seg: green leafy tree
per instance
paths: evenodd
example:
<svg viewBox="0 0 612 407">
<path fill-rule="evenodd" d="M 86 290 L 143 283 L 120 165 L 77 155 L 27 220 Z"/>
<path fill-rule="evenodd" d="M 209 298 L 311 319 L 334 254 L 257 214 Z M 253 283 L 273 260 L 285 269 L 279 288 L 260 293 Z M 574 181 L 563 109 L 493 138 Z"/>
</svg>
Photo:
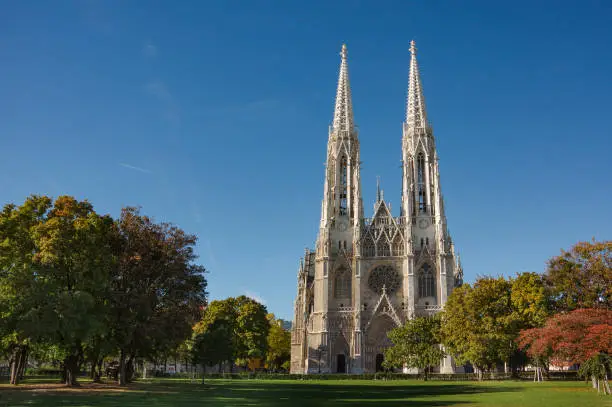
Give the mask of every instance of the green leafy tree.
<svg viewBox="0 0 612 407">
<path fill-rule="evenodd" d="M 267 345 L 266 362 L 269 368 L 274 369 L 280 369 L 290 360 L 291 354 L 291 335 L 289 331 L 284 329 L 282 325 L 282 321 L 276 319 L 274 314 L 269 314 L 268 319 L 270 322 L 270 327 L 267 339 Z"/>
<path fill-rule="evenodd" d="M 4 344 L 10 336 L 14 348 L 18 349 L 16 363 L 23 365 L 26 359 L 28 346 L 33 342 L 55 344 L 64 356 L 63 362 L 66 385 L 76 385 L 76 373 L 82 358 L 83 345 L 90 337 L 103 329 L 101 315 L 111 266 L 113 258 L 107 242 L 112 228 L 112 218 L 96 214 L 90 203 L 66 196 L 58 197 L 53 204 L 51 198 L 32 196 L 27 199 L 22 206 L 6 205 L 0 217 L 0 300 L 3 310 Z"/>
<path fill-rule="evenodd" d="M 118 259 L 111 282 L 111 287 L 109 320 L 112 327 L 112 339 L 119 352 L 119 384 L 124 385 L 131 379 L 135 357 L 153 358 L 157 355 L 168 355 L 191 335 L 192 327 L 200 316 L 200 310 L 206 301 L 206 290 L 205 268 L 194 263 L 196 256 L 193 249 L 197 238 L 170 224 L 153 222 L 150 218 L 141 215 L 136 208 L 124 208 L 116 225 L 116 235 L 114 241 L 115 254 Z"/>
<path fill-rule="evenodd" d="M 515 332 L 518 337 L 518 330 L 532 328 L 542 326 L 551 312 L 549 290 L 546 288 L 543 275 L 532 272 L 519 273 L 515 278 L 510 280 L 511 286 L 511 302 L 513 317 L 516 328 Z M 513 352 L 510 360 L 513 374 L 516 374 L 520 368 L 530 362 L 530 359 L 524 350 L 516 348 Z M 541 379 L 541 367 L 546 365 L 546 361 L 544 356 L 531 357 L 531 363 L 538 366 L 537 377 Z"/>
<path fill-rule="evenodd" d="M 435 317 L 418 317 L 407 321 L 403 326 L 395 328 L 388 333 L 393 345 L 385 350 L 385 355 L 383 366 L 389 368 L 416 368 L 423 371 L 424 375 L 424 380 L 427 380 L 429 371 L 432 366 L 438 365 L 441 359 L 446 356 L 440 345 L 441 341 L 440 333 L 441 329 L 441 319 L 436 315 Z"/>
<path fill-rule="evenodd" d="M 236 327 L 235 333 L 239 339 L 236 349 L 236 359 L 240 361 L 246 366 L 249 360 L 257 358 L 262 359 L 265 357 L 268 345 L 267 341 L 270 325 L 267 316 L 267 310 L 265 306 L 252 299 L 245 296 L 241 296 L 236 299 L 237 310 Z"/>
<path fill-rule="evenodd" d="M 46 220 L 47 213 L 52 205 L 52 200 L 44 196 L 30 196 L 20 207 L 13 204 L 5 205 L 0 214 L 0 354 L 4 354 L 10 363 L 10 384 L 18 384 L 26 364 L 28 351 L 32 341 L 40 341 L 44 336 L 44 326 L 37 323 L 37 317 L 45 303 L 46 290 L 44 282 L 38 277 L 40 266 L 34 259 L 38 251 L 33 232 L 38 226 Z"/>
<path fill-rule="evenodd" d="M 542 326 L 551 313 L 550 306 L 550 296 L 546 288 L 544 279 L 542 275 L 532 272 L 525 272 L 517 275 L 511 282 L 511 305 L 516 318 L 521 324 L 522 329 Z"/>
<path fill-rule="evenodd" d="M 114 224 L 110 217 L 98 215 L 88 201 L 78 201 L 72 197 L 62 196 L 57 199 L 47 215 L 46 220 L 34 228 L 34 240 L 38 250 L 34 259 L 40 266 L 37 270 L 37 278 L 43 284 L 46 302 L 39 315 L 41 324 L 46 328 L 49 339 L 58 345 L 66 353 L 63 362 L 65 383 L 70 386 L 76 385 L 78 371 L 83 360 L 83 347 L 92 337 L 106 330 L 104 322 L 105 305 L 103 299 L 107 297 L 111 271 L 115 259 L 109 244 Z"/>
<path fill-rule="evenodd" d="M 196 363 L 202 363 L 206 366 L 211 366 L 218 364 L 221 370 L 221 362 L 234 362 L 236 351 L 235 349 L 238 343 L 238 339 L 235 335 L 236 315 L 236 311 L 233 298 L 229 298 L 225 300 L 217 300 L 213 301 L 206 307 L 201 320 L 193 327 L 193 349 L 194 353 L 193 358 Z M 217 338 L 226 332 L 228 336 L 223 336 L 223 340 L 213 342 L 212 338 Z M 202 338 L 199 337 L 205 335 L 208 337 Z"/>
<path fill-rule="evenodd" d="M 201 365 L 204 373 L 206 366 L 211 366 L 218 365 L 220 368 L 222 363 L 232 359 L 234 354 L 233 343 L 233 325 L 230 320 L 223 318 L 218 318 L 211 323 L 198 329 L 194 330 L 194 337 L 192 341 L 192 357 L 193 363 Z"/>
<path fill-rule="evenodd" d="M 442 334 L 443 342 L 447 350 L 454 355 L 459 363 L 470 362 L 478 368 L 479 372 L 491 370 L 496 364 L 508 361 L 515 351 L 516 347 L 514 340 L 518 334 L 520 327 L 520 322 L 512 311 L 511 298 L 511 284 L 503 278 L 482 277 L 476 281 L 473 288 L 466 284 L 454 290 L 447 302 L 443 313 Z"/>
<path fill-rule="evenodd" d="M 579 308 L 590 308 L 601 307 L 612 309 L 612 264 L 612 241 L 599 242 L 593 241 L 591 242 L 579 242 L 568 251 L 562 251 L 561 255 L 552 258 L 548 263 L 545 279 L 547 285 L 551 291 L 554 306 L 557 311 L 569 311 Z"/>
<path fill-rule="evenodd" d="M 197 335 L 206 332 L 219 320 L 223 320 L 231 328 L 232 340 L 226 344 L 228 352 L 223 352 L 224 355 L 232 355 L 227 361 L 231 364 L 236 363 L 246 366 L 249 360 L 255 358 L 264 358 L 267 350 L 267 339 L 270 326 L 267 317 L 267 311 L 265 306 L 252 299 L 245 296 L 241 296 L 236 298 L 232 297 L 222 300 L 218 300 L 211 302 L 205 311 L 201 321 L 194 328 L 195 339 L 197 342 Z"/>
</svg>

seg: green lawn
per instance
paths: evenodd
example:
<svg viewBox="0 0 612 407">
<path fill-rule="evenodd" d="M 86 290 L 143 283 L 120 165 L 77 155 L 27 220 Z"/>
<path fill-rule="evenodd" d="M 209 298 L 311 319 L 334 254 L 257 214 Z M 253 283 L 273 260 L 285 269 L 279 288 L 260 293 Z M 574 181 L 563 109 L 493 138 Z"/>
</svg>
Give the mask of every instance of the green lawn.
<svg viewBox="0 0 612 407">
<path fill-rule="evenodd" d="M 26 382 L 17 388 L 0 383 L 0 407 L 53 407 L 57 406 L 76 407 L 98 406 L 103 407 L 238 406 L 372 406 L 409 406 L 413 407 L 430 406 L 476 406 L 549 407 L 560 406 L 567 407 L 578 406 L 583 407 L 612 406 L 612 397 L 598 396 L 596 392 L 583 382 L 549 382 L 541 383 L 510 381 L 500 382 L 440 382 L 404 381 L 300 381 L 212 380 L 204 385 L 169 379 L 150 383 L 135 383 L 124 389 L 111 385 L 93 385 L 86 383 L 78 390 L 62 388 L 52 384 Z"/>
</svg>

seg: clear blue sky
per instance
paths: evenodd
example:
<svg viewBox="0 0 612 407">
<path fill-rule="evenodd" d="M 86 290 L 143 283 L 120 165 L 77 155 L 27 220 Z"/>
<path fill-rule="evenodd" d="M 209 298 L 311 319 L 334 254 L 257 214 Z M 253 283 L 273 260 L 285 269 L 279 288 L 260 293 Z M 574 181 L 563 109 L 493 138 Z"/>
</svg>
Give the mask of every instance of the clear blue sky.
<svg viewBox="0 0 612 407">
<path fill-rule="evenodd" d="M 246 294 L 262 298 L 272 313 L 291 319 L 298 261 L 306 246 L 313 246 L 319 221 L 328 125 L 332 117 L 341 43 L 347 42 L 355 115 L 360 131 L 364 203 L 371 212 L 378 174 L 396 215 L 399 210 L 401 124 L 404 116 L 410 40 L 417 40 L 424 91 L 439 150 L 442 186 L 451 233 L 461 254 L 468 282 L 482 274 L 509 275 L 523 271 L 544 271 L 546 260 L 579 240 L 610 239 L 612 196 L 612 3 L 605 1 L 419 1 L 308 1 L 4 1 L 0 15 L 0 203 L 21 202 L 28 194 L 71 195 L 91 201 L 99 212 L 117 215 L 123 205 L 140 205 L 145 213 L 160 221 L 170 221 L 199 236 L 198 252 L 209 273 L 211 299 Z"/>
</svg>

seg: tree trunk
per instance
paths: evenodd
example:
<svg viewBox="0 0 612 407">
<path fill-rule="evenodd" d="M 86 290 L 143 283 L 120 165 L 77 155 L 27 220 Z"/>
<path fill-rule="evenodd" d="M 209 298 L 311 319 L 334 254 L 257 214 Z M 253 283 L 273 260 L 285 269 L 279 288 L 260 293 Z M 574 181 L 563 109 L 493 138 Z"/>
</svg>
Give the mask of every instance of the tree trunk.
<svg viewBox="0 0 612 407">
<path fill-rule="evenodd" d="M 60 380 L 61 383 L 65 383 L 66 381 L 66 371 L 64 361 L 61 361 L 59 364 L 59 368 L 61 369 Z"/>
<path fill-rule="evenodd" d="M 90 375 L 89 373 L 90 378 L 94 383 L 99 382 L 99 378 L 97 378 L 96 369 L 96 362 L 94 361 L 92 361 L 90 365 Z"/>
<path fill-rule="evenodd" d="M 125 350 L 121 349 L 120 353 L 119 368 L 119 379 L 118 384 L 121 386 L 125 386 L 127 382 L 126 379 L 126 357 Z"/>
<path fill-rule="evenodd" d="M 131 355 L 128 360 L 126 366 L 125 371 L 126 369 L 126 383 L 129 383 L 133 381 L 134 371 L 134 357 L 135 356 Z"/>
<path fill-rule="evenodd" d="M 23 379 L 26 365 L 27 363 L 27 357 L 28 349 L 27 345 L 17 345 L 14 349 L 11 356 L 10 363 L 10 384 L 18 385 L 21 379 Z"/>
<path fill-rule="evenodd" d="M 22 350 L 21 362 L 18 370 L 19 380 L 23 380 L 25 376 L 25 370 L 27 366 L 28 358 L 28 346 L 24 346 L 23 345 Z"/>
<path fill-rule="evenodd" d="M 97 375 L 97 366 L 99 358 L 99 352 L 95 354 L 89 360 L 91 364 L 90 369 L 90 378 L 91 378 L 93 382 L 99 382 L 100 379 Z"/>
<path fill-rule="evenodd" d="M 13 356 L 10 361 L 10 384 L 12 385 L 16 385 L 19 383 L 17 371 L 17 364 L 18 364 L 15 356 Z"/>
<path fill-rule="evenodd" d="M 96 357 L 91 363 L 91 378 L 94 383 L 99 383 L 101 380 L 101 372 L 102 358 L 98 359 Z"/>
<path fill-rule="evenodd" d="M 73 353 L 69 355 L 65 358 L 63 363 L 64 367 L 64 382 L 67 386 L 72 387 L 78 385 L 77 380 L 78 366 L 79 356 L 73 352 Z"/>
<path fill-rule="evenodd" d="M 10 384 L 15 385 L 19 385 L 19 371 L 21 360 L 21 351 L 20 346 L 16 346 L 13 351 L 11 355 L 10 364 Z"/>
<path fill-rule="evenodd" d="M 103 367 L 104 357 L 100 357 L 98 361 L 97 362 L 98 366 L 97 373 L 98 378 L 101 379 L 103 372 Z"/>
</svg>

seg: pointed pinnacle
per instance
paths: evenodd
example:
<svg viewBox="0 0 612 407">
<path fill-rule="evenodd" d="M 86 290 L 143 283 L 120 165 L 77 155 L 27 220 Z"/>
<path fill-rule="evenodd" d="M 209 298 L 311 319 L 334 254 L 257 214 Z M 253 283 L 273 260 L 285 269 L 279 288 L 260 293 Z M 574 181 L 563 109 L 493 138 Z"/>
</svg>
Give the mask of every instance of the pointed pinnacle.
<svg viewBox="0 0 612 407">
<path fill-rule="evenodd" d="M 353 133 L 354 127 L 351 94 L 348 72 L 347 54 L 348 55 L 346 44 L 342 44 L 341 54 L 341 62 L 338 83 L 332 130 L 349 137 Z"/>
<path fill-rule="evenodd" d="M 425 129 L 429 126 L 426 113 L 425 104 L 416 55 L 416 44 L 413 39 L 410 44 L 411 59 L 410 64 L 409 81 L 406 119 L 409 129 Z"/>
<path fill-rule="evenodd" d="M 410 45 L 410 49 L 411 55 L 415 56 L 416 54 L 416 42 L 413 40 L 411 40 Z"/>
</svg>

